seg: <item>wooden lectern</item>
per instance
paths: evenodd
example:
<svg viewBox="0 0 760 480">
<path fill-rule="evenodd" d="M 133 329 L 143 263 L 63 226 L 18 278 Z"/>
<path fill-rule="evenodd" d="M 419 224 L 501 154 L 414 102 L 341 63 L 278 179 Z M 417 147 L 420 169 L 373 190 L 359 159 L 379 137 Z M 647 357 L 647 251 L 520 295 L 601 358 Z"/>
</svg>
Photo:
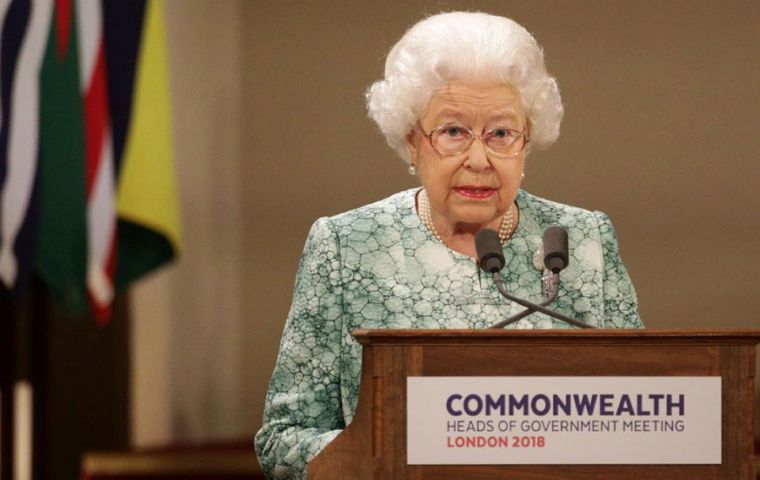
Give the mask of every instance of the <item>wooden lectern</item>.
<svg viewBox="0 0 760 480">
<path fill-rule="evenodd" d="M 336 479 L 451 480 L 473 479 L 568 480 L 667 480 L 692 479 L 754 480 L 753 423 L 755 348 L 760 341 L 760 331 L 718 330 L 683 331 L 647 329 L 638 330 L 357 330 L 353 334 L 363 346 L 363 364 L 359 400 L 353 422 L 308 465 L 308 480 Z M 722 376 L 722 465 L 407 465 L 406 380 L 410 376 Z"/>
</svg>

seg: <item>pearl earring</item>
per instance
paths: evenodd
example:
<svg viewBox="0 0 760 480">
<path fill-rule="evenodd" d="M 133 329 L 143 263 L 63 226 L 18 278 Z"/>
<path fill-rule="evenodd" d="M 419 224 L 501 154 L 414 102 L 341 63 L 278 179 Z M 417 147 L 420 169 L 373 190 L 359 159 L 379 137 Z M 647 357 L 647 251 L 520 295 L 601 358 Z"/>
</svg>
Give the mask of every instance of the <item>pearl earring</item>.
<svg viewBox="0 0 760 480">
<path fill-rule="evenodd" d="M 417 174 L 417 170 L 415 165 L 414 164 L 410 164 L 408 168 L 408 173 L 413 176 L 414 176 Z"/>
</svg>

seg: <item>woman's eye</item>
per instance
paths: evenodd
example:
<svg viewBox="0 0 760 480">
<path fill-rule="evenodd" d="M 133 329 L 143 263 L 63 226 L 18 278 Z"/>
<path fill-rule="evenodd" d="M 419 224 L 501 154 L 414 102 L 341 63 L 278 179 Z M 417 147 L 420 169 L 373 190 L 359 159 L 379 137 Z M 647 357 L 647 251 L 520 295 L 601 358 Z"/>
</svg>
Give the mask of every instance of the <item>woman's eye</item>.
<svg viewBox="0 0 760 480">
<path fill-rule="evenodd" d="M 453 137 L 458 137 L 464 135 L 464 130 L 462 127 L 456 126 L 447 126 L 443 131 L 443 132 L 446 136 Z"/>
<path fill-rule="evenodd" d="M 505 128 L 498 128 L 491 131 L 491 135 L 494 137 L 499 138 L 505 138 L 510 136 L 511 134 L 510 130 Z"/>
</svg>

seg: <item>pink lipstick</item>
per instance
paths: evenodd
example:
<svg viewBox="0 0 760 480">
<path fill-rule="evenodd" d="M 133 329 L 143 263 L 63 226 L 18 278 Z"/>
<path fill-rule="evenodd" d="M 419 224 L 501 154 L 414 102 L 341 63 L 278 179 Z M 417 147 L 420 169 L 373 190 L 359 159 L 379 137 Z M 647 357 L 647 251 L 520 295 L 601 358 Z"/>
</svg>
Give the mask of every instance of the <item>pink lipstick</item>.
<svg viewBox="0 0 760 480">
<path fill-rule="evenodd" d="M 454 190 L 458 194 L 468 198 L 475 199 L 484 199 L 488 198 L 492 196 L 496 193 L 496 189 L 488 187 L 466 186 L 462 186 L 460 187 L 455 187 Z"/>
</svg>

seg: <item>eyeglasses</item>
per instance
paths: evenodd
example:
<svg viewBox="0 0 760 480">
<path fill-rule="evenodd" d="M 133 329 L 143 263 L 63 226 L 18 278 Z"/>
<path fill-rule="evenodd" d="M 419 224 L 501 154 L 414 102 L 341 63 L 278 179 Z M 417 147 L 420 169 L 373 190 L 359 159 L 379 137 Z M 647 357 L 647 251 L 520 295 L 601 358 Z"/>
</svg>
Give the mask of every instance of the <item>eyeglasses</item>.
<svg viewBox="0 0 760 480">
<path fill-rule="evenodd" d="M 498 158 L 508 158 L 518 155 L 529 142 L 529 138 L 525 133 L 503 126 L 498 126 L 485 132 L 481 135 L 475 135 L 471 129 L 454 123 L 448 123 L 435 128 L 429 133 L 425 133 L 422 126 L 418 124 L 421 132 L 430 142 L 433 149 L 442 156 L 454 156 L 459 155 L 467 151 L 476 139 L 481 140 L 485 145 L 487 152 Z"/>
</svg>

